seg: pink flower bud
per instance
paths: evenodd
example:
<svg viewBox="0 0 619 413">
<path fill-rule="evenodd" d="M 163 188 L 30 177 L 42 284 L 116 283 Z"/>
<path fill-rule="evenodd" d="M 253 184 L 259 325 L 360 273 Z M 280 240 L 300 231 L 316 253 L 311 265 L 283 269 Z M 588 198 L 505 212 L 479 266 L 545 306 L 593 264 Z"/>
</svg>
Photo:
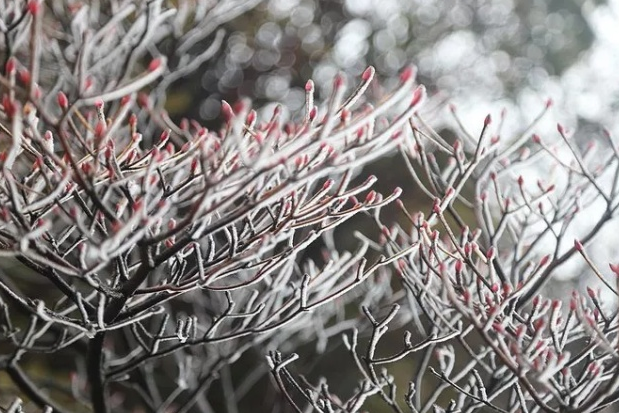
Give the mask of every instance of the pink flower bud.
<svg viewBox="0 0 619 413">
<path fill-rule="evenodd" d="M 84 86 L 83 84 L 84 90 L 89 90 L 92 86 L 94 82 L 93 77 L 91 76 L 87 76 L 84 81 Z"/>
<path fill-rule="evenodd" d="M 17 108 L 15 102 L 11 99 L 9 95 L 4 95 L 2 99 L 2 105 L 5 112 L 9 118 L 13 118 L 16 112 Z"/>
<path fill-rule="evenodd" d="M 137 97 L 137 102 L 140 108 L 144 109 L 148 109 L 150 106 L 150 98 L 148 94 L 144 92 L 140 92 Z"/>
<path fill-rule="evenodd" d="M 492 326 L 494 330 L 498 333 L 503 333 L 504 331 L 504 327 L 498 322 L 494 322 Z"/>
<path fill-rule="evenodd" d="M 401 72 L 400 77 L 400 82 L 404 83 L 416 77 L 416 67 L 414 66 L 408 66 Z"/>
<path fill-rule="evenodd" d="M 316 118 L 317 114 L 317 107 L 312 107 L 309 113 L 309 120 L 312 121 Z"/>
<path fill-rule="evenodd" d="M 351 114 L 349 110 L 345 108 L 344 108 L 341 113 L 340 117 L 343 122 L 347 122 L 350 118 Z"/>
<path fill-rule="evenodd" d="M 340 73 L 339 73 L 335 76 L 334 81 L 334 89 L 338 89 L 342 87 L 344 84 L 344 78 L 342 74 Z"/>
<path fill-rule="evenodd" d="M 375 69 L 373 66 L 369 66 L 369 67 L 365 69 L 361 76 L 363 81 L 366 82 L 370 81 L 373 77 L 375 73 Z"/>
<path fill-rule="evenodd" d="M 537 331 L 541 330 L 545 326 L 545 322 L 543 318 L 538 318 L 533 324 L 534 329 Z M 540 343 L 541 345 L 541 342 Z"/>
<path fill-rule="evenodd" d="M 564 128 L 560 123 L 557 123 L 557 130 L 559 133 L 559 134 L 563 135 L 565 133 Z"/>
<path fill-rule="evenodd" d="M 81 168 L 82 172 L 86 175 L 90 175 L 91 171 L 92 173 L 93 168 L 91 164 L 87 162 L 86 162 L 82 164 L 81 163 Z"/>
<path fill-rule="evenodd" d="M 159 140 L 159 144 L 164 144 L 169 138 L 170 134 L 169 130 L 164 130 L 161 134 Z"/>
<path fill-rule="evenodd" d="M 463 262 L 461 260 L 457 260 L 455 264 L 455 267 L 456 273 L 461 273 L 463 265 Z"/>
<path fill-rule="evenodd" d="M 434 213 L 438 215 L 441 213 L 441 209 L 440 200 L 437 198 L 434 199 L 432 210 L 433 212 Z"/>
<path fill-rule="evenodd" d="M 15 58 L 11 57 L 7 60 L 5 67 L 5 73 L 8 75 L 14 74 L 16 66 Z"/>
<path fill-rule="evenodd" d="M 251 110 L 248 115 L 247 118 L 246 123 L 249 125 L 253 125 L 256 120 L 257 115 L 255 110 Z"/>
<path fill-rule="evenodd" d="M 25 85 L 29 85 L 31 81 L 31 76 L 30 72 L 26 69 L 23 69 L 18 72 L 18 77 L 21 83 Z"/>
<path fill-rule="evenodd" d="M 132 205 L 131 207 L 133 211 L 133 212 L 137 212 L 141 210 L 144 206 L 144 202 L 143 199 L 137 199 Z"/>
<path fill-rule="evenodd" d="M 490 260 L 494 259 L 495 255 L 495 248 L 493 247 L 489 247 L 486 253 L 486 257 L 489 261 Z"/>
<path fill-rule="evenodd" d="M 365 202 L 366 204 L 370 204 L 374 202 L 376 199 L 377 193 L 373 190 L 366 195 Z"/>
<path fill-rule="evenodd" d="M 149 72 L 153 72 L 159 68 L 161 66 L 162 62 L 161 58 L 155 58 L 150 62 L 148 66 L 148 70 Z"/>
<path fill-rule="evenodd" d="M 332 179 L 328 179 L 328 180 L 324 182 L 322 189 L 322 190 L 327 191 L 333 186 L 334 182 L 334 180 Z"/>
<path fill-rule="evenodd" d="M 425 95 L 425 87 L 422 85 L 420 85 L 414 90 L 412 99 L 409 106 L 412 107 L 418 105 L 421 101 Z"/>
<path fill-rule="evenodd" d="M 198 159 L 196 158 L 192 159 L 192 160 L 190 168 L 191 172 L 192 175 L 196 173 L 198 166 Z"/>
<path fill-rule="evenodd" d="M 60 107 L 65 110 L 68 108 L 69 102 L 68 104 L 68 99 L 65 93 L 61 91 L 59 91 L 57 97 L 57 102 Z"/>
<path fill-rule="evenodd" d="M 223 117 L 226 122 L 230 122 L 230 121 L 234 115 L 233 109 L 232 108 L 229 103 L 224 100 L 222 100 L 221 112 Z"/>
<path fill-rule="evenodd" d="M 131 114 L 128 121 L 131 128 L 135 128 L 137 124 L 137 115 L 133 114 Z"/>
<path fill-rule="evenodd" d="M 40 10 L 40 5 L 38 0 L 30 0 L 27 5 L 27 12 L 34 16 L 38 14 Z"/>
<path fill-rule="evenodd" d="M 102 138 L 104 135 L 106 130 L 106 126 L 105 122 L 101 121 L 98 121 L 95 127 L 95 130 L 94 130 L 96 138 Z"/>
<path fill-rule="evenodd" d="M 595 300 L 596 296 L 595 292 L 592 288 L 588 287 L 586 289 L 588 294 L 590 298 Z"/>
<path fill-rule="evenodd" d="M 581 242 L 579 240 L 575 239 L 574 242 L 574 246 L 577 251 L 582 252 L 583 250 L 583 246 Z"/>
</svg>

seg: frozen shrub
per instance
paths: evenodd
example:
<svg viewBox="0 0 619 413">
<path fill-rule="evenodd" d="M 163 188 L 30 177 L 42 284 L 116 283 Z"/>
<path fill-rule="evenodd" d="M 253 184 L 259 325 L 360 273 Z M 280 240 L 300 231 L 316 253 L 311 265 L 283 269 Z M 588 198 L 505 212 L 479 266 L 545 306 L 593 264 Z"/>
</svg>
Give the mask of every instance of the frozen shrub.
<svg viewBox="0 0 619 413">
<path fill-rule="evenodd" d="M 137 405 L 152 411 L 169 409 L 184 412 L 206 403 L 205 390 L 247 350 L 271 346 L 295 349 L 295 342 L 334 335 L 351 324 L 327 325 L 335 313 L 356 297 L 351 291 L 396 258 L 384 258 L 365 264 L 366 241 L 354 253 L 332 249 L 325 265 L 302 259 L 305 250 L 355 214 L 378 210 L 398 197 L 400 190 L 384 196 L 371 189 L 376 179 L 373 175 L 360 184 L 351 184 L 353 171 L 395 149 L 404 127 L 423 99 L 424 88 L 416 85 L 410 68 L 397 89 L 377 107 L 357 103 L 374 76 L 373 67 L 365 71 L 356 89 L 347 95 L 343 77 L 336 77 L 330 102 L 322 108 L 313 104 L 314 84 L 308 80 L 306 114 L 296 123 L 284 123 L 280 107 L 267 119 L 260 119 L 247 102 L 222 103 L 223 125 L 213 132 L 193 122 L 174 123 L 157 104 L 160 86 L 184 68 L 170 68 L 171 58 L 162 55 L 143 63 L 140 56 L 156 47 L 160 35 L 149 32 L 180 13 L 160 9 L 161 2 L 148 2 L 137 17 L 131 17 L 137 6 L 110 3 L 108 13 L 85 6 L 58 16 L 34 0 L 14 9 L 14 29 L 22 43 L 4 45 L 9 55 L 2 76 L 0 207 L 0 255 L 16 262 L 1 278 L 3 351 L 2 368 L 22 395 L 41 407 L 50 406 L 56 411 L 71 411 L 83 404 L 98 412 L 123 411 Z M 49 362 L 49 357 L 71 357 L 71 396 L 74 402 L 64 407 L 56 388 L 33 381 L 24 365 L 34 361 Z M 82 35 L 61 50 L 60 40 L 46 37 L 64 23 Z M 388 123 L 376 122 L 395 109 L 402 112 Z M 96 20 L 89 29 L 83 27 L 91 14 L 108 22 Z M 72 53 L 76 59 L 68 65 L 59 59 Z M 375 296 L 390 287 L 376 285 Z M 126 18 L 132 22 L 130 29 L 121 29 Z M 102 47 L 117 55 L 111 60 Z M 45 285 L 44 292 L 28 285 Z M 61 67 L 54 73 L 45 73 L 52 67 Z M 131 41 L 133 31 L 141 43 Z M 153 379 L 154 370 L 164 378 Z"/>
<path fill-rule="evenodd" d="M 460 139 L 450 143 L 429 127 L 418 112 L 426 96 L 423 86 L 416 85 L 414 68 L 404 70 L 393 91 L 384 95 L 374 108 L 363 95 L 374 77 L 374 68 L 365 69 L 355 89 L 349 89 L 340 75 L 333 80 L 332 94 L 325 104 L 314 104 L 314 82 L 306 82 L 306 109 L 297 121 L 286 122 L 279 107 L 262 120 L 248 102 L 221 103 L 222 127 L 211 131 L 192 121 L 173 122 L 163 109 L 167 87 L 213 55 L 223 37 L 216 28 L 256 2 L 144 2 L 41 3 L 12 1 L 1 13 L 3 27 L 0 130 L 0 253 L 6 266 L 0 277 L 0 368 L 20 395 L 6 410 L 19 412 L 25 400 L 47 411 L 209 411 L 208 391 L 217 383 L 232 406 L 269 370 L 287 408 L 297 411 L 360 411 L 374 397 L 396 412 L 597 412 L 619 399 L 617 317 L 594 288 L 563 301 L 546 298 L 544 286 L 573 257 L 580 257 L 605 291 L 616 296 L 617 265 L 602 271 L 590 256 L 598 235 L 616 217 L 619 153 L 607 134 L 608 152 L 582 154 L 561 125 L 554 145 L 532 133 L 533 125 L 520 136 L 500 139 L 500 128 L 487 116 L 478 137 L 462 129 Z M 292 371 L 298 346 L 315 340 L 323 350 L 331 336 L 340 335 L 360 376 L 359 387 L 346 398 L 335 395 L 323 380 L 315 386 Z M 399 199 L 400 189 L 384 195 L 371 188 L 377 179 L 352 180 L 362 166 L 398 150 L 418 191 L 434 203 L 426 212 L 412 212 Z M 377 242 L 362 233 L 357 251 L 342 251 L 333 234 L 337 227 L 359 213 L 372 217 L 381 234 Z M 399 352 L 385 355 L 378 347 L 391 324 L 412 325 Z M 250 351 L 268 355 L 267 362 L 233 382 L 229 368 Z M 517 174 L 532 161 L 546 165 L 559 180 L 532 185 Z M 32 374 L 40 364 L 52 366 L 62 359 L 71 376 L 65 385 Z M 417 363 L 404 392 L 388 366 L 411 357 Z M 407 220 L 398 223 L 380 212 L 393 201 Z M 582 215 L 593 217 L 575 242 L 570 234 Z M 323 243 L 323 259 L 307 258 L 308 248 Z M 359 317 L 345 310 L 363 304 Z M 394 304 L 385 316 L 378 309 L 386 304 Z M 602 214 L 589 213 L 601 205 Z"/>
<path fill-rule="evenodd" d="M 582 412 L 615 411 L 619 393 L 617 318 L 616 305 L 603 305 L 600 292 L 588 287 L 584 295 L 577 291 L 563 300 L 543 296 L 553 275 L 565 270 L 568 259 L 581 257 L 590 273 L 598 278 L 604 295 L 616 298 L 619 267 L 611 262 L 606 271 L 598 267 L 588 253 L 604 240 L 600 233 L 614 224 L 618 205 L 619 153 L 609 134 L 604 132 L 606 150 L 594 154 L 594 144 L 582 154 L 565 128 L 559 124 L 553 145 L 532 133 L 535 122 L 520 135 L 502 142 L 489 114 L 476 137 L 462 128 L 459 138 L 450 144 L 418 118 L 411 120 L 411 129 L 398 148 L 418 189 L 434 201 L 429 211 L 411 213 L 398 199 L 398 205 L 408 220 L 403 224 L 388 223 L 376 216 L 377 225 L 384 229 L 382 242 L 373 246 L 388 256 L 400 255 L 392 273 L 408 296 L 401 304 L 395 304 L 388 315 L 377 317 L 369 307 L 362 307 L 370 328 L 369 342 L 363 343 L 358 332 L 369 328 L 361 323 L 343 336 L 344 345 L 360 374 L 360 385 L 347 398 L 334 395 L 324 381 L 315 385 L 297 381 L 290 368 L 297 356 L 271 352 L 269 358 L 273 376 L 292 404 L 312 406 L 315 411 L 357 412 L 370 397 L 378 397 L 391 411 L 433 412 Z M 387 354 L 378 346 L 398 312 L 410 321 L 414 329 L 405 331 L 401 350 Z M 527 183 L 519 171 L 536 164 L 551 172 L 557 182 Z M 416 362 L 402 390 L 388 368 L 408 357 Z M 477 228 L 470 229 L 465 214 L 474 216 Z M 569 237 L 577 225 L 581 232 L 578 240 Z"/>
</svg>

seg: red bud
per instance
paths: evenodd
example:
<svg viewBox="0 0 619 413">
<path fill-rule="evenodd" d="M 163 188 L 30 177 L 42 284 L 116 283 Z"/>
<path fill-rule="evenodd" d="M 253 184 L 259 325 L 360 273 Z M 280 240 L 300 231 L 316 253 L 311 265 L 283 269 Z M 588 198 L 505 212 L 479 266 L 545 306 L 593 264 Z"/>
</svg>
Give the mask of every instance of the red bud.
<svg viewBox="0 0 619 413">
<path fill-rule="evenodd" d="M 25 85 L 29 85 L 31 81 L 31 76 L 29 71 L 25 69 L 23 69 L 18 72 L 19 81 Z"/>
<path fill-rule="evenodd" d="M 374 202 L 376 198 L 377 195 L 376 192 L 373 190 L 367 194 L 365 199 L 365 203 L 370 204 Z"/>
<path fill-rule="evenodd" d="M 417 87 L 413 93 L 413 97 L 410 104 L 411 107 L 418 105 L 425 95 L 425 86 L 421 85 Z"/>
<path fill-rule="evenodd" d="M 408 66 L 401 72 L 400 76 L 400 80 L 403 84 L 404 83 L 416 77 L 416 68 L 413 66 Z"/>
<path fill-rule="evenodd" d="M 248 125 L 252 125 L 255 122 L 257 115 L 255 110 L 251 110 L 248 115 L 246 121 Z"/>
<path fill-rule="evenodd" d="M 10 57 L 7 61 L 5 67 L 5 72 L 7 75 L 15 72 L 16 65 L 15 60 L 13 57 Z"/>
<path fill-rule="evenodd" d="M 40 5 L 38 0 L 30 0 L 27 5 L 27 10 L 30 14 L 34 15 L 38 14 L 38 13 L 40 9 Z"/>
<path fill-rule="evenodd" d="M 231 120 L 234 114 L 233 110 L 229 103 L 224 100 L 222 100 L 222 102 L 221 111 L 225 121 L 228 122 Z"/>
<path fill-rule="evenodd" d="M 137 102 L 140 107 L 140 108 L 145 109 L 149 108 L 150 104 L 150 98 L 148 94 L 144 92 L 140 92 L 137 98 Z"/>
<path fill-rule="evenodd" d="M 148 67 L 148 71 L 151 72 L 155 71 L 156 70 L 161 66 L 162 62 L 161 58 L 155 58 L 149 63 Z"/>
<path fill-rule="evenodd" d="M 463 262 L 461 260 L 457 260 L 455 265 L 455 269 L 457 273 L 461 273 L 463 265 Z"/>
<path fill-rule="evenodd" d="M 106 128 L 106 124 L 102 121 L 98 121 L 95 127 L 95 136 L 98 138 L 102 138 L 105 133 Z"/>
<path fill-rule="evenodd" d="M 485 119 L 484 122 L 484 126 L 486 127 L 491 124 L 491 116 L 492 115 L 488 114 Z"/>
<path fill-rule="evenodd" d="M 317 114 L 317 107 L 313 106 L 309 113 L 309 119 L 312 121 L 316 118 Z"/>
<path fill-rule="evenodd" d="M 373 66 L 369 66 L 369 67 L 365 69 L 361 76 L 363 81 L 365 82 L 370 81 L 373 77 L 375 73 L 375 70 Z"/>
<path fill-rule="evenodd" d="M 575 239 L 574 242 L 574 246 L 577 251 L 582 252 L 583 250 L 583 246 L 581 242 L 579 240 Z"/>
<path fill-rule="evenodd" d="M 589 296 L 591 299 L 595 299 L 596 297 L 595 291 L 592 288 L 588 287 L 586 288 Z"/>
<path fill-rule="evenodd" d="M 66 110 L 68 108 L 69 102 L 68 104 L 68 99 L 64 92 L 60 91 L 57 96 L 57 102 L 58 104 L 61 108 Z"/>
</svg>

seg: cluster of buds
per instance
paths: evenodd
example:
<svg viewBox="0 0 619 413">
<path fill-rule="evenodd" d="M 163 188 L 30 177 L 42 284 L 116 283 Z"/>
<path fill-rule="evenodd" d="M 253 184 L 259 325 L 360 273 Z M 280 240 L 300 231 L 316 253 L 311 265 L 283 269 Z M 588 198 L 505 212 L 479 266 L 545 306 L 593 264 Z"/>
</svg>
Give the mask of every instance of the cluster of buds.
<svg viewBox="0 0 619 413">
<path fill-rule="evenodd" d="M 294 360 L 274 353 L 269 358 L 275 380 L 295 403 L 307 403 L 318 411 L 355 411 L 373 395 L 398 412 L 404 403 L 413 411 L 501 411 L 594 412 L 619 401 L 617 313 L 604 297 L 618 297 L 617 266 L 611 263 L 609 271 L 600 270 L 591 256 L 596 238 L 617 215 L 619 184 L 616 178 L 619 168 L 619 154 L 608 132 L 604 136 L 612 150 L 602 156 L 593 156 L 594 144 L 581 154 L 562 125 L 557 127 L 559 143 L 551 146 L 530 132 L 536 124 L 529 125 L 523 134 L 506 140 L 494 135 L 491 115 L 485 117 L 478 137 L 465 130 L 453 105 L 450 110 L 462 132 L 452 145 L 432 129 L 417 113 L 410 122 L 413 134 L 405 134 L 397 146 L 420 193 L 427 195 L 427 211 L 411 213 L 404 201 L 396 202 L 404 220 L 398 223 L 384 222 L 380 215 L 374 217 L 382 238 L 373 247 L 387 256 L 399 257 L 392 267 L 409 299 L 382 320 L 376 320 L 367 309 L 371 338 L 365 349 L 359 350 L 357 336 L 364 327 L 358 325 L 344 343 L 362 376 L 362 383 L 347 401 L 343 401 L 323 386 L 309 387 L 295 380 L 287 366 Z M 599 280 L 600 289 L 584 288 L 586 294 L 574 291 L 570 300 L 552 299 L 546 287 L 555 274 L 563 272 L 569 259 L 580 259 L 592 279 Z M 391 356 L 375 357 L 380 338 L 397 313 L 414 324 L 414 333 L 406 333 L 403 348 Z M 400 382 L 385 368 L 406 357 L 411 357 L 417 367 L 414 378 L 407 383 Z M 521 175 L 533 162 L 551 170 L 558 179 L 550 183 L 539 180 L 532 185 Z M 576 240 L 565 242 L 566 235 L 584 221 L 589 229 Z M 451 389 L 458 394 L 450 403 L 438 404 Z M 603 212 L 592 219 L 587 210 L 599 206 Z M 396 392 L 401 385 L 409 384 L 406 394 Z M 427 386 L 427 380 L 438 380 L 437 386 Z M 535 122 L 549 109 L 547 103 Z M 432 358 L 436 359 L 439 368 L 433 367 Z"/>
<path fill-rule="evenodd" d="M 163 355 L 175 352 L 189 357 L 192 347 L 236 341 L 227 347 L 227 360 L 236 360 L 246 349 L 243 338 L 260 334 L 264 342 L 289 337 L 289 343 L 308 329 L 308 312 L 324 311 L 325 324 L 340 304 L 356 299 L 350 292 L 398 258 L 386 256 L 371 264 L 366 263 L 367 241 L 354 253 L 331 251 L 324 267 L 302 262 L 304 251 L 355 215 L 363 213 L 377 214 L 401 195 L 401 188 L 384 195 L 372 189 L 376 176 L 353 185 L 354 171 L 397 148 L 409 120 L 423 102 L 424 90 L 408 75 L 397 89 L 376 108 L 361 101 L 375 71 L 372 67 L 364 72 L 357 87 L 347 96 L 343 76 L 334 80 L 333 95 L 326 106 L 314 104 L 312 81 L 306 89 L 309 110 L 298 123 L 284 122 L 279 106 L 263 121 L 244 100 L 234 105 L 222 102 L 222 127 L 211 131 L 192 121 L 177 123 L 151 105 L 142 105 L 143 88 L 165 73 L 166 58 L 157 58 L 131 81 L 87 98 L 62 90 L 48 107 L 38 97 L 20 104 L 21 86 L 9 80 L 4 97 L 1 139 L 5 142 L 0 163 L 0 252 L 53 284 L 62 294 L 62 299 L 31 300 L 0 279 L 0 289 L 32 315 L 28 332 L 21 336 L 7 320 L 5 325 L 20 352 L 44 346 L 49 352 L 62 352 L 82 342 L 89 347 L 86 358 L 93 361 L 80 377 L 89 383 L 91 404 L 97 413 L 105 411 L 107 386 L 135 371 L 157 364 Z M 41 342 L 49 337 L 35 326 L 45 321 L 63 338 L 48 348 Z M 188 318 L 174 300 L 194 295 L 194 314 Z M 139 344 L 136 351 L 114 340 L 125 333 Z M 102 362 L 103 336 L 117 347 Z M 139 119 L 145 117 L 149 129 L 161 132 L 144 133 Z M 171 315 L 178 316 L 176 327 L 168 321 Z M 402 112 L 386 121 L 385 116 L 397 110 Z M 34 104 L 38 111 L 29 113 L 27 104 Z M 188 368 L 186 382 L 196 370 Z M 48 399 L 40 405 L 55 405 Z M 36 391 L 30 397 L 37 403 Z"/>
</svg>

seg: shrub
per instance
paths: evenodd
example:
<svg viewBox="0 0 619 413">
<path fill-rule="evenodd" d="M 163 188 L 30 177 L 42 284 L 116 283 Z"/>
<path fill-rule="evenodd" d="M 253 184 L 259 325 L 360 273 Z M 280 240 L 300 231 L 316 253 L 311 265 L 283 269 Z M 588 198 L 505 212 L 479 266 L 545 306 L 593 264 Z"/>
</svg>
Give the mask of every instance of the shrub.
<svg viewBox="0 0 619 413">
<path fill-rule="evenodd" d="M 557 129 L 569 158 L 528 130 L 504 142 L 488 115 L 478 137 L 462 130 L 462 137 L 451 144 L 430 128 L 418 113 L 426 93 L 416 82 L 413 67 L 403 71 L 395 89 L 374 107 L 363 100 L 375 70 L 368 68 L 350 94 L 341 75 L 334 79 L 332 95 L 324 105 L 314 103 L 314 82 L 306 82 L 306 109 L 298 121 L 286 122 L 284 110 L 278 107 L 263 120 L 247 101 L 222 105 L 222 127 L 211 131 L 192 121 L 173 122 L 163 108 L 167 88 L 212 55 L 222 39 L 215 27 L 256 2 L 223 2 L 210 9 L 181 2 L 177 13 L 162 2 L 74 6 L 55 3 L 47 8 L 35 0 L 13 3 L 5 15 L 4 66 L 2 84 L 0 203 L 0 253 L 8 264 L 0 280 L 2 343 L 1 368 L 24 399 L 52 411 L 205 411 L 210 404 L 206 392 L 219 381 L 227 402 L 234 404 L 265 370 L 264 365 L 232 384 L 229 367 L 250 351 L 267 354 L 268 369 L 289 406 L 297 411 L 358 411 L 373 396 L 395 411 L 410 411 L 594 412 L 614 403 L 618 396 L 616 315 L 601 304 L 600 293 L 589 288 L 587 300 L 575 292 L 568 304 L 543 297 L 544 287 L 571 257 L 579 255 L 608 291 L 618 293 L 588 254 L 596 235 L 613 219 L 616 207 L 617 150 L 599 156 L 581 155 L 563 126 Z M 358 388 L 347 398 L 335 396 L 324 381 L 313 386 L 291 369 L 299 346 L 316 340 L 323 350 L 329 338 L 343 333 L 344 344 L 361 375 Z M 399 198 L 400 188 L 385 196 L 372 189 L 376 177 L 353 183 L 359 168 L 395 151 L 400 153 L 419 192 L 435 202 L 428 212 L 411 212 Z M 370 216 L 382 233 L 378 242 L 358 232 L 360 246 L 355 252 L 342 251 L 333 230 L 360 213 Z M 72 359 L 69 387 L 32 377 L 37 365 Z M 396 380 L 385 367 L 418 354 L 416 373 L 406 392 L 398 392 Z M 403 349 L 387 356 L 377 349 L 389 326 L 413 324 L 415 332 L 405 332 Z M 565 179 L 531 185 L 515 173 L 537 160 Z M 571 225 L 601 202 L 603 211 L 575 243 L 565 246 Z M 382 209 L 394 200 L 407 222 L 387 221 Z M 325 259 L 307 257 L 308 249 L 324 243 Z M 212 35 L 213 47 L 191 55 L 193 48 Z M 349 313 L 360 302 L 368 325 Z M 19 412 L 23 401 L 17 398 L 7 409 Z M 385 302 L 394 304 L 386 315 L 378 314 Z M 428 376 L 437 377 L 436 386 L 428 391 Z"/>
<path fill-rule="evenodd" d="M 270 118 L 262 121 L 247 102 L 222 103 L 223 126 L 212 132 L 192 121 L 176 125 L 155 102 L 160 101 L 158 78 L 168 83 L 180 70 L 169 67 L 170 58 L 158 56 L 138 70 L 142 51 L 157 44 L 158 36 L 141 46 L 121 47 L 135 34 L 155 30 L 144 19 L 159 22 L 169 14 L 149 2 L 123 37 L 122 22 L 136 6 L 118 10 L 109 9 L 108 22 L 93 21 L 102 28 L 65 48 L 64 54 L 74 53 L 75 72 L 54 78 L 50 69 L 60 63 L 41 49 L 44 41 L 57 45 L 47 34 L 57 22 L 55 16 L 43 17 L 43 5 L 30 1 L 12 30 L 29 38 L 29 50 L 20 55 L 20 43 L 11 44 L 3 76 L 3 136 L 0 241 L 2 255 L 18 262 L 0 281 L 5 352 L 2 367 L 18 389 L 35 404 L 65 411 L 51 394 L 55 392 L 31 380 L 23 364 L 69 354 L 75 359 L 71 397 L 98 412 L 141 406 L 153 410 L 169 407 L 188 412 L 222 371 L 248 350 L 284 342 L 289 346 L 317 327 L 306 314 L 313 311 L 326 321 L 356 295 L 346 294 L 393 260 L 384 258 L 365 266 L 366 242 L 354 253 L 332 250 L 328 264 L 321 266 L 301 258 L 306 248 L 360 212 L 378 210 L 398 197 L 400 189 L 385 197 L 371 189 L 376 177 L 351 185 L 353 170 L 396 148 L 400 130 L 420 104 L 424 88 L 415 86 L 409 69 L 398 90 L 377 107 L 353 108 L 375 75 L 371 67 L 364 73 L 357 89 L 345 100 L 344 78 L 336 77 L 330 102 L 324 110 L 313 105 L 313 82 L 307 82 L 307 111 L 299 123 L 284 123 L 282 109 L 277 107 Z M 403 99 L 411 103 L 387 125 L 375 121 Z M 127 66 L 113 65 L 99 43 L 105 43 Z M 76 11 L 71 24 L 76 28 L 92 10 L 86 6 Z M 49 295 L 31 287 L 42 278 Z M 168 380 L 148 378 L 155 370 Z"/>
<path fill-rule="evenodd" d="M 418 188 L 434 202 L 427 214 L 409 212 L 401 200 L 397 202 L 408 221 L 404 224 L 389 224 L 376 215 L 376 223 L 384 232 L 377 249 L 390 257 L 399 256 L 393 275 L 406 293 L 405 321 L 414 325 L 414 332 L 405 331 L 400 350 L 387 352 L 377 347 L 403 306 L 395 304 L 387 315 L 378 317 L 369 307 L 362 307 L 368 324 L 343 335 L 343 342 L 359 374 L 359 385 L 347 399 L 332 393 L 324 380 L 314 385 L 296 379 L 290 367 L 298 355 L 271 352 L 268 359 L 276 382 L 299 412 L 302 402 L 318 411 L 358 411 L 370 397 L 376 397 L 393 411 L 434 412 L 597 412 L 617 403 L 619 396 L 617 353 L 617 314 L 614 305 L 605 305 L 601 295 L 616 297 L 619 267 L 611 263 L 607 272 L 597 267 L 590 254 L 601 242 L 599 235 L 610 228 L 617 212 L 618 151 L 607 131 L 602 134 L 611 150 L 594 155 L 594 144 L 581 154 L 570 133 L 561 125 L 557 125 L 558 142 L 550 143 L 530 133 L 536 122 L 503 144 L 488 114 L 477 137 L 462 129 L 459 138 L 451 145 L 421 122 L 411 121 L 411 132 L 398 148 Z M 568 299 L 549 299 L 545 285 L 566 267 L 568 260 L 580 256 L 591 274 L 597 276 L 602 290 L 586 287 L 586 296 L 574 290 Z M 405 391 L 398 392 L 397 382 L 388 370 L 407 357 L 415 359 L 414 371 Z M 556 177 L 554 184 L 540 179 L 533 185 L 518 174 L 536 163 Z M 478 228 L 470 230 L 465 214 L 473 214 Z M 368 343 L 361 342 L 359 329 L 370 329 Z M 549 101 L 535 122 L 551 106 Z M 576 232 L 580 239 L 568 238 Z"/>
</svg>

